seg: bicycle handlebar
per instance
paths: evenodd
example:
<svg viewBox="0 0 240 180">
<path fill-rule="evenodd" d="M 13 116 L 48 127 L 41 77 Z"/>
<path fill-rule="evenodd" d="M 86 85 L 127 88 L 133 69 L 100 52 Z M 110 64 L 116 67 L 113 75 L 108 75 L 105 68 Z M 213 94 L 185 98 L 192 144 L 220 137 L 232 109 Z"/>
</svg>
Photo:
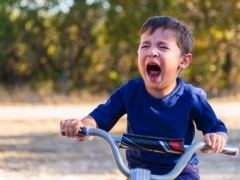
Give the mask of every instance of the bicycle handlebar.
<svg viewBox="0 0 240 180">
<path fill-rule="evenodd" d="M 78 136 L 97 136 L 102 138 L 105 139 L 108 143 L 110 147 L 113 157 L 114 160 L 118 168 L 126 177 L 130 177 L 131 172 L 130 171 L 125 165 L 121 156 L 117 145 L 121 144 L 121 138 L 117 138 L 113 137 L 105 131 L 100 129 L 94 128 L 88 128 L 84 127 L 79 131 Z M 187 145 L 183 145 L 184 147 L 184 151 L 180 158 L 178 162 L 175 166 L 172 171 L 164 175 L 150 175 L 151 180 L 160 180 L 173 179 L 177 177 L 182 171 L 194 153 L 202 149 L 211 149 L 204 141 L 200 141 L 188 146 Z M 238 155 L 239 149 L 236 147 L 228 145 L 225 145 L 224 149 L 221 153 L 229 155 L 233 157 L 235 157 Z M 161 152 L 163 151 L 158 151 Z"/>
</svg>

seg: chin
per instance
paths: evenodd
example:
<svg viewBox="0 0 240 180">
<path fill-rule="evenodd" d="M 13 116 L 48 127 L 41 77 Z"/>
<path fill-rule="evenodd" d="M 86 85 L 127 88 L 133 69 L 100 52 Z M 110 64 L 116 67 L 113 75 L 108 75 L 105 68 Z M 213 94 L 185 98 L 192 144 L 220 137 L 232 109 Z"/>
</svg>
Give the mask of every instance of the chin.
<svg viewBox="0 0 240 180">
<path fill-rule="evenodd" d="M 146 86 L 151 89 L 154 90 L 161 90 L 161 86 L 159 82 L 155 82 L 147 81 Z"/>
</svg>

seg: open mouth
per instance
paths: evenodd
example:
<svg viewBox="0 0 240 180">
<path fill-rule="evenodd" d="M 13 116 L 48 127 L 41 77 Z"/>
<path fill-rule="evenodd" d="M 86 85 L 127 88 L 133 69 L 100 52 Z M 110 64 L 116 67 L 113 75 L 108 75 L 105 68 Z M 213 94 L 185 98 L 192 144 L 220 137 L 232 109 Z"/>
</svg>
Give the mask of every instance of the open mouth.
<svg viewBox="0 0 240 180">
<path fill-rule="evenodd" d="M 147 72 L 149 77 L 152 78 L 156 78 L 160 75 L 161 71 L 161 69 L 158 65 L 154 64 L 148 64 L 147 67 Z"/>
</svg>

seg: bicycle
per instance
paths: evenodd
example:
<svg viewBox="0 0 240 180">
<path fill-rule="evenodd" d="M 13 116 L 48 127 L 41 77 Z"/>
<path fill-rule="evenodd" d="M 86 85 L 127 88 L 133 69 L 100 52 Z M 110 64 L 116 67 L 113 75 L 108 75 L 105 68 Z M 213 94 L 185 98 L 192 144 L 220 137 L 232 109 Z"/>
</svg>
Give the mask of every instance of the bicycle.
<svg viewBox="0 0 240 180">
<path fill-rule="evenodd" d="M 100 129 L 89 127 L 82 127 L 76 136 L 97 136 L 102 138 L 106 140 L 109 145 L 115 162 L 118 168 L 126 177 L 130 177 L 131 180 L 171 180 L 177 177 L 181 172 L 184 168 L 191 157 L 194 153 L 202 149 L 212 150 L 212 148 L 207 145 L 204 141 L 200 141 L 196 142 L 191 145 L 184 145 L 184 139 L 173 140 L 160 138 L 148 137 L 136 135 L 132 135 L 124 133 L 118 138 L 117 137 L 113 137 L 105 131 Z M 144 150 L 157 152 L 162 153 L 171 153 L 182 154 L 178 162 L 175 166 L 172 171 L 164 175 L 157 175 L 151 174 L 150 170 L 137 168 L 133 169 L 128 169 L 124 163 L 119 151 L 119 148 L 129 149 Z M 226 145 L 221 153 L 234 157 L 238 156 L 239 149 L 236 146 Z"/>
</svg>

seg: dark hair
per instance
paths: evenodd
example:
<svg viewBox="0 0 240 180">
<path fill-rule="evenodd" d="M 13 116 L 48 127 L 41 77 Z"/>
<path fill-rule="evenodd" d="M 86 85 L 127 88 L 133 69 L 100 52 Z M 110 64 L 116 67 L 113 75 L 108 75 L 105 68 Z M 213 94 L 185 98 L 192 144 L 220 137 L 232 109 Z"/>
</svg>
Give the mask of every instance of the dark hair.
<svg viewBox="0 0 240 180">
<path fill-rule="evenodd" d="M 149 31 L 149 34 L 151 34 L 156 31 L 155 30 L 159 28 L 163 28 L 165 30 L 170 30 L 174 32 L 176 36 L 177 41 L 177 45 L 178 45 L 180 49 L 182 54 L 192 53 L 191 52 L 193 46 L 194 40 L 194 39 L 193 35 L 187 26 L 178 20 L 169 16 L 155 16 L 150 18 L 143 24 L 143 25 L 141 29 L 140 34 L 142 34 L 148 31 Z"/>
</svg>

